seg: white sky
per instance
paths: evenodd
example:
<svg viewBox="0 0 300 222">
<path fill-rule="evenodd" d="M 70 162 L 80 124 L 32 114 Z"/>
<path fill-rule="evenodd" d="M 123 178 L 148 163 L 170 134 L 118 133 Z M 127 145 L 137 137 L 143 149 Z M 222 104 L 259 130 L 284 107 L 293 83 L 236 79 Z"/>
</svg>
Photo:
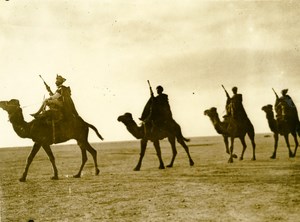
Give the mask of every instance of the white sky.
<svg viewBox="0 0 300 222">
<path fill-rule="evenodd" d="M 30 114 L 38 110 L 44 96 L 48 96 L 41 79 L 37 76 L 41 74 L 54 91 L 56 73 L 64 76 L 67 80 L 65 84 L 72 88 L 72 97 L 81 116 L 88 122 L 96 126 L 106 141 L 125 140 L 134 139 L 121 123 L 117 122 L 117 117 L 126 112 L 131 112 L 137 122 L 149 95 L 147 80 L 151 81 L 153 89 L 158 85 L 162 85 L 169 96 L 173 116 L 182 127 L 185 137 L 197 136 L 217 135 L 208 118 L 202 114 L 204 110 L 213 106 L 217 107 L 220 115 L 224 115 L 226 96 L 220 84 L 224 84 L 230 94 L 232 86 L 237 86 L 244 99 L 244 105 L 257 133 L 270 131 L 261 106 L 274 102 L 273 86 L 279 94 L 282 88 L 289 88 L 289 93 L 298 107 L 300 106 L 300 88 L 299 61 L 300 57 L 299 4 L 292 1 L 178 1 L 124 1 L 120 0 L 110 1 L 82 0 L 74 1 L 52 0 L 21 0 L 0 1 L 0 85 L 0 100 L 19 99 L 22 107 L 25 120 L 32 121 Z M 5 111 L 0 110 L 0 147 L 13 146 L 25 146 L 33 144 L 30 139 L 21 139 L 14 132 Z M 94 143 L 99 141 L 91 129 L 89 140 Z"/>
</svg>

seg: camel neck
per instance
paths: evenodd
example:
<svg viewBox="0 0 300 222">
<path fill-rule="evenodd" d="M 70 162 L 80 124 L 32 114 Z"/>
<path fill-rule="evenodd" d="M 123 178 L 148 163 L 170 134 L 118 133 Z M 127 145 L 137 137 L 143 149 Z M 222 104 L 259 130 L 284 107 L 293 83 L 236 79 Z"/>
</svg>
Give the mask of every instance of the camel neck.
<svg viewBox="0 0 300 222">
<path fill-rule="evenodd" d="M 270 120 L 274 120 L 274 113 L 272 112 L 267 112 L 266 115 L 267 119 Z"/>
<path fill-rule="evenodd" d="M 12 124 L 15 132 L 22 138 L 29 138 L 28 124 L 29 123 L 25 122 L 23 115 L 22 110 L 23 109 L 19 108 L 14 111 L 15 112 L 9 113 L 9 120 Z"/>
<path fill-rule="evenodd" d="M 127 129 L 128 129 L 128 130 L 135 138 L 139 139 L 143 138 L 143 126 L 139 127 L 137 126 L 136 122 L 132 120 L 133 121 L 128 122 L 125 124 Z"/>
<path fill-rule="evenodd" d="M 220 120 L 218 116 L 213 117 L 215 118 L 211 118 L 211 120 L 214 126 L 218 125 L 220 122 Z"/>
</svg>

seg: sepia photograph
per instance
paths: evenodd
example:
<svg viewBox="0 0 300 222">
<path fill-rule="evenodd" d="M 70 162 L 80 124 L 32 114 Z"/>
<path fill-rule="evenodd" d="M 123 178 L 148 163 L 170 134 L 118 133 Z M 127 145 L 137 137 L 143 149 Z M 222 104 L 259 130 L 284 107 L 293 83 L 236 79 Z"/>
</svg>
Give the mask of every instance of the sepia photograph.
<svg viewBox="0 0 300 222">
<path fill-rule="evenodd" d="M 66 1 L 56 0 L 30 1 L 0 0 L 0 215 L 0 222 L 142 221 L 160 222 L 175 221 L 232 222 L 239 221 L 248 222 L 299 221 L 300 209 L 300 161 L 298 148 L 300 139 L 300 125 L 298 113 L 300 106 L 300 18 L 300 2 L 279 0 L 268 1 L 208 0 L 125 1 L 91 0 Z"/>
</svg>

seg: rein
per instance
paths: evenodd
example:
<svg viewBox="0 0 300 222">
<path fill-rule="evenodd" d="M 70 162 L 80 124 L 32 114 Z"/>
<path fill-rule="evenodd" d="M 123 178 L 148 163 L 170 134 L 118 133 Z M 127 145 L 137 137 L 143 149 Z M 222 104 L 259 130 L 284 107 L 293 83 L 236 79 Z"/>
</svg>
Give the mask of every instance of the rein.
<svg viewBox="0 0 300 222">
<path fill-rule="evenodd" d="M 21 106 L 19 107 L 23 109 L 26 108 L 31 107 L 40 103 L 32 103 L 32 104 Z"/>
</svg>

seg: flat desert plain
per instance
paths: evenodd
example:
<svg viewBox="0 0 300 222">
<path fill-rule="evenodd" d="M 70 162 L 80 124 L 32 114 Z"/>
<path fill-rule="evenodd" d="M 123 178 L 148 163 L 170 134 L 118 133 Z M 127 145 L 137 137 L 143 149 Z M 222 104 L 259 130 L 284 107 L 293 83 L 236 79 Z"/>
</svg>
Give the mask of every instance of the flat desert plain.
<svg viewBox="0 0 300 222">
<path fill-rule="evenodd" d="M 52 147 L 59 173 L 60 180 L 51 181 L 52 171 L 51 164 L 43 150 L 38 153 L 31 166 L 26 182 L 18 182 L 23 171 L 30 148 L 26 147 L 0 149 L 1 179 L 0 199 L 1 221 L 33 221 L 37 222 L 54 221 L 225 221 L 300 221 L 300 154 L 295 158 L 289 158 L 286 146 L 281 136 L 276 160 L 270 159 L 273 149 L 273 139 L 271 134 L 258 134 L 256 138 L 256 161 L 251 161 L 252 149 L 249 139 L 246 140 L 248 146 L 243 161 L 236 159 L 231 164 L 227 163 L 228 159 L 221 136 L 192 138 L 188 144 L 195 165 L 190 167 L 186 154 L 180 145 L 177 145 L 178 154 L 173 168 L 158 169 L 159 164 L 153 145 L 149 143 L 140 172 L 133 171 L 139 156 L 139 141 L 113 142 L 103 142 L 92 144 L 97 151 L 100 174 L 95 177 L 93 162 L 90 154 L 80 179 L 71 177 L 78 171 L 81 161 L 81 151 L 76 145 L 57 145 Z M 161 144 L 164 163 L 168 164 L 171 158 L 171 149 L 167 141 L 163 140 Z M 239 156 L 242 149 L 240 142 L 236 139 L 235 146 L 235 153 Z M 294 141 L 290 138 L 292 145 Z"/>
</svg>

